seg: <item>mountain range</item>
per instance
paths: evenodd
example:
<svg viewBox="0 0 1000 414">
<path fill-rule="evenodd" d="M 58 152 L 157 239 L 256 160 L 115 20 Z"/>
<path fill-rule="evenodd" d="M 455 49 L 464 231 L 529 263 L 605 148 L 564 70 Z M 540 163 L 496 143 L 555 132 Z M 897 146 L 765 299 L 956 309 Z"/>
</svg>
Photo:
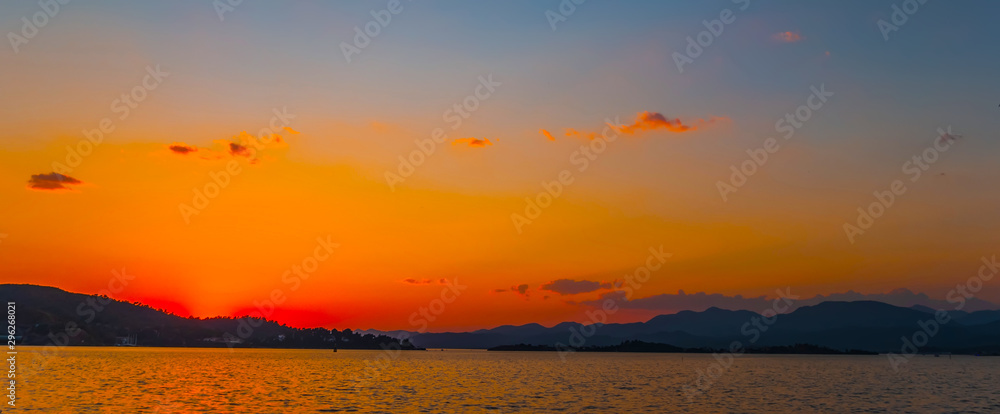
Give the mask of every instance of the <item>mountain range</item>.
<svg viewBox="0 0 1000 414">
<path fill-rule="evenodd" d="M 101 296 L 72 293 L 53 287 L 5 284 L 0 286 L 0 300 L 17 302 L 16 320 L 18 343 L 28 345 L 113 345 L 122 337 L 137 335 L 141 346 L 200 346 L 330 348 L 376 349 L 384 345 L 397 345 L 404 349 L 435 348 L 485 349 L 508 345 L 590 347 L 616 346 L 628 341 L 669 345 L 682 348 L 727 348 L 737 340 L 746 348 L 788 347 L 806 344 L 837 350 L 856 350 L 881 353 L 904 352 L 907 343 L 916 344 L 916 351 L 929 353 L 944 352 L 978 354 L 1000 354 L 1000 310 L 958 311 L 940 311 L 921 305 L 902 307 L 876 301 L 828 301 L 801 307 L 768 319 L 753 311 L 712 308 L 701 311 L 684 311 L 656 316 L 644 322 L 583 325 L 576 322 L 564 322 L 548 327 L 535 323 L 516 326 L 506 325 L 467 332 L 428 333 L 405 331 L 302 329 L 285 326 L 273 321 L 246 317 L 184 318 L 138 303 L 129 303 Z"/>
<path fill-rule="evenodd" d="M 1000 310 L 985 310 L 973 312 L 957 311 L 942 312 L 943 323 L 936 321 L 936 310 L 922 306 L 901 307 L 875 301 L 830 301 L 800 307 L 789 313 L 774 316 L 769 325 L 759 313 L 743 310 L 726 310 L 713 307 L 701 312 L 688 311 L 656 316 L 645 322 L 584 325 L 576 322 L 564 322 L 548 328 L 535 323 L 517 326 L 508 325 L 468 332 L 422 333 L 417 332 L 368 330 L 362 331 L 399 337 L 405 332 L 415 346 L 429 348 L 487 348 L 515 344 L 554 346 L 613 346 L 628 340 L 667 344 L 685 348 L 727 348 L 735 341 L 739 341 L 746 347 L 770 347 L 812 344 L 838 350 L 860 350 L 872 352 L 901 352 L 904 342 L 903 338 L 921 345 L 923 335 L 929 336 L 927 343 L 919 347 L 922 352 L 995 353 L 1000 350 Z"/>
</svg>

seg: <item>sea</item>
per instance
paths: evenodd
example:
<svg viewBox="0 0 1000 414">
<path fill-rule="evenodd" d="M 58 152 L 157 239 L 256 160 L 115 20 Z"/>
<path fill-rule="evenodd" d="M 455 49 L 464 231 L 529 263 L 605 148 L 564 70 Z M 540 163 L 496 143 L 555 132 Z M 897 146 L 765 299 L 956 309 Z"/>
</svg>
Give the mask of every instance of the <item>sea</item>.
<svg viewBox="0 0 1000 414">
<path fill-rule="evenodd" d="M 892 364 L 888 356 L 787 355 L 512 352 L 461 350 L 396 351 L 392 350 L 319 350 L 110 347 L 19 347 L 15 360 L 15 407 L 4 404 L 3 412 L 55 413 L 586 413 L 903 413 L 1000 412 L 1000 357 L 918 355 Z"/>
</svg>

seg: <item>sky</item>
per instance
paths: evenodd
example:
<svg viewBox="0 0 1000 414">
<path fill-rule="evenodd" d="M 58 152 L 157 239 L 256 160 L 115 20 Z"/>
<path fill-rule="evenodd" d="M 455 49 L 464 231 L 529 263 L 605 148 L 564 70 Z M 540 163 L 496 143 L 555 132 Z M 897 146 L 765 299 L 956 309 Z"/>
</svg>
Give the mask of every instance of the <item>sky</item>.
<svg viewBox="0 0 1000 414">
<path fill-rule="evenodd" d="M 846 1 L 824 4 L 779 0 L 645 1 L 363 2 L 157 1 L 53 2 L 0 4 L 0 118 L 0 283 L 31 283 L 145 303 L 186 316 L 243 315 L 255 312 L 294 326 L 448 331 L 527 323 L 585 322 L 603 298 L 625 296 L 611 321 L 639 321 L 663 313 L 714 306 L 752 308 L 782 291 L 806 297 L 854 292 L 875 297 L 920 295 L 943 301 L 997 254 L 1000 104 L 1000 56 L 995 51 L 997 3 L 983 0 L 960 2 Z M 1000 282 L 983 281 L 974 298 L 1000 304 Z"/>
</svg>

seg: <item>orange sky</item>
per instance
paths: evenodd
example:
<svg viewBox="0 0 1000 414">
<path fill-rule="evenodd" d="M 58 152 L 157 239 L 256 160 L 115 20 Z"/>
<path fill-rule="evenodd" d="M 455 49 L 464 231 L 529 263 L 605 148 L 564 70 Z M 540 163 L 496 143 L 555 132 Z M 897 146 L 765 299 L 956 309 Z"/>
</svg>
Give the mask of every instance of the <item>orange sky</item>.
<svg viewBox="0 0 1000 414">
<path fill-rule="evenodd" d="M 905 288 L 939 298 L 977 271 L 981 257 L 997 253 L 997 193 L 995 94 L 981 85 L 994 84 L 994 63 L 975 64 L 983 53 L 924 60 L 894 54 L 927 39 L 901 36 L 882 46 L 878 32 L 843 34 L 845 15 L 820 13 L 809 34 L 766 12 L 745 17 L 682 73 L 671 56 L 705 14 L 692 9 L 662 12 L 672 24 L 611 5 L 592 5 L 554 33 L 542 18 L 509 28 L 527 5 L 463 5 L 500 8 L 431 30 L 447 11 L 415 7 L 349 63 L 335 47 L 369 16 L 365 7 L 303 2 L 277 13 L 271 5 L 241 7 L 220 24 L 211 8 L 135 4 L 67 6 L 44 32 L 16 51 L 2 47 L 0 174 L 0 283 L 33 283 L 93 294 L 105 289 L 117 269 L 135 277 L 116 297 L 197 316 L 243 315 L 278 289 L 286 298 L 272 317 L 292 325 L 349 328 L 416 329 L 411 317 L 450 289 L 441 279 L 460 281 L 462 292 L 427 328 L 436 331 L 536 322 L 585 321 L 586 304 L 647 262 L 650 247 L 673 254 L 635 293 L 638 298 L 682 291 L 758 297 L 789 287 L 803 297 L 852 290 L 873 294 Z M 939 140 L 937 129 L 951 125 L 961 138 L 864 234 L 851 243 L 842 227 L 894 180 L 908 178 L 900 167 Z M 782 145 L 737 191 L 720 198 L 719 185 L 771 136 Z M 780 124 L 823 86 L 836 93 L 785 141 Z M 305 279 L 287 274 L 315 256 L 318 238 L 340 245 Z M 586 292 L 562 294 L 542 286 L 563 279 L 598 286 Z M 675 308 L 621 311 L 614 320 L 633 321 Z M 9 12 L 11 29 L 36 6 L 27 3 Z M 987 285 L 977 297 L 1000 303 L 1000 287 Z M 955 77 L 951 61 L 967 61 L 968 73 Z M 991 36 L 949 32 L 973 44 Z M 561 181 L 558 197 L 538 196 Z M 69 161 L 67 147 L 90 154 Z M 212 193 L 203 207 L 194 190 Z M 265 127 L 278 136 L 257 142 Z M 226 185 L 214 194 L 215 177 Z M 92 131 L 105 128 L 100 144 Z"/>
</svg>

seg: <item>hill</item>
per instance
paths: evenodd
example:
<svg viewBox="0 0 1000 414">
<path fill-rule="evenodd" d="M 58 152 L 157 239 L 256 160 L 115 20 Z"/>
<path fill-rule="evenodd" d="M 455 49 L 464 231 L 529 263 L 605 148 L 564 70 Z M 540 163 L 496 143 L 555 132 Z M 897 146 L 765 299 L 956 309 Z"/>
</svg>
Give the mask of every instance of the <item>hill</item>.
<svg viewBox="0 0 1000 414">
<path fill-rule="evenodd" d="M 103 296 L 72 293 L 54 287 L 20 284 L 0 284 L 0 300 L 16 302 L 16 329 L 19 345 L 111 346 L 133 337 L 139 346 L 305 348 L 380 349 L 384 346 L 405 349 L 416 349 L 408 342 L 382 335 L 355 333 L 348 329 L 341 331 L 318 328 L 306 329 L 289 327 L 266 319 L 246 317 L 185 318 L 138 303 L 130 303 Z"/>
</svg>

